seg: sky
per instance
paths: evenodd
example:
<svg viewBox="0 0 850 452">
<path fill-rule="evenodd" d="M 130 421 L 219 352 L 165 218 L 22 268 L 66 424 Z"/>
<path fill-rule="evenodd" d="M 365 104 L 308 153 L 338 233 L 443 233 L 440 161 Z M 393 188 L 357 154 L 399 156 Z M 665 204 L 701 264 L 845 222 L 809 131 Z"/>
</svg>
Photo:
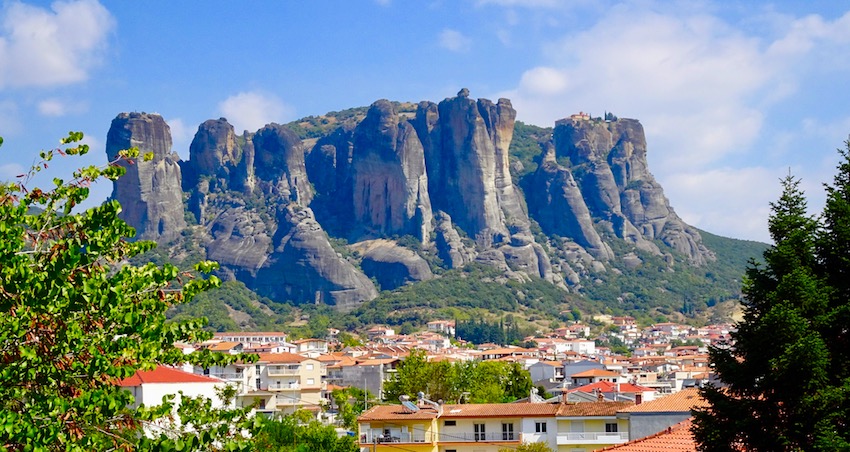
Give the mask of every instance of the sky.
<svg viewBox="0 0 850 452">
<path fill-rule="evenodd" d="M 105 141 L 111 120 L 121 112 L 138 111 L 161 114 L 171 126 L 175 150 L 184 160 L 197 126 L 207 119 L 225 117 L 239 130 L 255 131 L 268 122 L 286 123 L 298 118 L 370 104 L 379 99 L 438 102 L 468 87 L 473 98 L 510 98 L 520 121 L 546 127 L 580 110 L 599 117 L 605 112 L 640 120 L 646 131 L 649 167 L 678 214 L 691 225 L 722 236 L 768 242 L 767 217 L 781 190 L 780 179 L 790 174 L 801 179 L 813 214 L 823 208 L 823 183 L 831 182 L 850 129 L 850 4 L 836 0 L 783 1 L 433 0 L 201 1 L 148 0 L 144 2 L 79 0 L 49 2 L 0 0 L 0 135 L 6 141 L 0 149 L 0 180 L 11 180 L 35 162 L 39 150 L 53 148 L 68 131 L 83 131 L 92 150 L 88 156 L 52 162 L 49 175 L 69 176 L 75 167 L 106 163 Z M 93 188 L 92 203 L 107 198 L 112 186 L 104 181 Z"/>
</svg>

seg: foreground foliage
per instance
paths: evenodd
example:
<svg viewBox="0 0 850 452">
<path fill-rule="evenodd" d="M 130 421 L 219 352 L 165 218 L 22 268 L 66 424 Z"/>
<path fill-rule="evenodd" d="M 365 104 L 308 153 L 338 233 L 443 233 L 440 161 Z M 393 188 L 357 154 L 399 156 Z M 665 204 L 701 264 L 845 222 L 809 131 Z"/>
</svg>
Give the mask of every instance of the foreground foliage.
<svg viewBox="0 0 850 452">
<path fill-rule="evenodd" d="M 255 439 L 255 450 L 260 451 L 289 452 L 311 452 L 315 451 L 332 452 L 355 452 L 359 450 L 353 436 L 338 436 L 335 430 L 332 426 L 323 425 L 316 421 L 306 423 L 300 422 L 297 415 L 290 415 L 282 418 L 265 420 Z"/>
<path fill-rule="evenodd" d="M 735 344 L 730 348 L 711 348 L 710 357 L 718 376 L 728 387 L 707 386 L 701 392 L 711 406 L 695 414 L 694 436 L 703 450 L 779 451 L 784 450 L 850 450 L 850 294 L 850 144 L 848 140 L 832 185 L 826 186 L 827 200 L 823 211 L 817 219 L 808 215 L 806 200 L 797 180 L 790 175 L 784 179 L 782 196 L 772 207 L 769 229 L 775 245 L 764 253 L 764 266 L 753 264 L 747 272 L 745 287 L 745 316 L 733 337 Z"/>
<path fill-rule="evenodd" d="M 155 246 L 152 242 L 129 242 L 136 232 L 118 217 L 121 207 L 115 200 L 79 213 L 72 210 L 89 195 L 89 185 L 100 178 L 117 179 L 138 155 L 138 150 L 126 150 L 106 167 L 88 167 L 77 171 L 69 182 L 56 178 L 49 190 L 30 186 L 56 154 L 81 155 L 88 151 L 80 133 L 71 133 L 57 149 L 41 153 L 41 161 L 16 181 L 0 185 L 0 371 L 0 450 L 215 450 L 246 450 L 251 447 L 249 436 L 255 425 L 246 412 L 213 409 L 210 400 L 184 398 L 176 411 L 173 398 L 164 398 L 162 406 L 131 408 L 134 396 L 116 385 L 139 370 L 151 370 L 160 364 L 178 364 L 187 361 L 205 365 L 233 361 L 239 357 L 198 353 L 186 356 L 173 345 L 179 341 L 198 341 L 208 338 L 199 319 L 166 324 L 166 310 L 219 283 L 217 279 L 189 278 L 172 265 L 126 265 L 126 260 Z M 201 273 L 215 269 L 214 262 L 202 262 L 194 268 Z"/>
</svg>

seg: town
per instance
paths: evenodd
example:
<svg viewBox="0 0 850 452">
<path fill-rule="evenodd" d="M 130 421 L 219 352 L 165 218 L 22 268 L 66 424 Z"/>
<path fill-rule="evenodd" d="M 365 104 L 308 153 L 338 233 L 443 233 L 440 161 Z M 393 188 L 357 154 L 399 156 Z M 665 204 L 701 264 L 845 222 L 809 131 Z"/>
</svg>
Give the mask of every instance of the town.
<svg viewBox="0 0 850 452">
<path fill-rule="evenodd" d="M 640 328 L 631 316 L 605 318 L 605 327 L 594 336 L 590 326 L 577 322 L 546 334 L 526 338 L 526 347 L 483 344 L 475 346 L 454 338 L 455 322 L 447 319 L 428 322 L 426 330 L 403 336 L 389 326 L 375 326 L 364 332 L 363 345 L 345 346 L 339 340 L 340 331 L 329 327 L 327 337 L 290 340 L 284 332 L 223 332 L 200 344 L 182 344 L 185 353 L 203 349 L 229 354 L 256 354 L 259 358 L 253 363 L 238 362 L 224 366 L 171 368 L 161 367 L 124 380 L 121 385 L 133 392 L 137 404 L 156 404 L 164 394 L 175 393 L 213 398 L 224 385 L 236 390 L 231 407 L 252 407 L 256 415 L 275 417 L 301 412 L 322 423 L 339 426 L 338 433 L 356 435 L 362 450 L 403 445 L 406 450 L 460 451 L 473 444 L 476 451 L 496 450 L 521 444 L 543 442 L 553 450 L 587 451 L 618 447 L 625 451 L 628 445 L 670 435 L 683 437 L 684 450 L 695 450 L 689 430 L 692 409 L 705 406 L 696 389 L 712 378 L 708 363 L 707 346 L 727 346 L 732 325 L 725 324 L 697 327 L 667 322 Z M 509 403 L 444 403 L 421 391 L 415 400 L 402 396 L 402 400 L 386 399 L 386 385 L 396 377 L 399 367 L 413 353 L 423 353 L 427 361 L 452 363 L 494 361 L 519 364 L 531 380 L 534 388 L 524 397 Z M 358 418 L 356 428 L 344 429 L 332 393 L 343 388 L 357 388 L 375 397 Z M 633 344 L 625 355 L 608 348 L 596 344 L 612 342 Z"/>
</svg>

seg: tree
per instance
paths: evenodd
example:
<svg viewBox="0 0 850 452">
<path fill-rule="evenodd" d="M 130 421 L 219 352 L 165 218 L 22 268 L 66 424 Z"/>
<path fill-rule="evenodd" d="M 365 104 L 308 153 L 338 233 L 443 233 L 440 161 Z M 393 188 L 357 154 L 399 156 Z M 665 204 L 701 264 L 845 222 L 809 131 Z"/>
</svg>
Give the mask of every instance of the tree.
<svg viewBox="0 0 850 452">
<path fill-rule="evenodd" d="M 16 181 L 0 184 L 0 351 L 0 450 L 182 450 L 226 448 L 233 451 L 250 449 L 249 433 L 256 427 L 245 411 L 213 410 L 208 400 L 184 398 L 176 412 L 180 422 L 172 422 L 173 399 L 165 397 L 162 406 L 130 408 L 134 397 L 116 384 L 139 370 L 152 370 L 156 365 L 192 362 L 205 365 L 222 364 L 244 357 L 216 355 L 206 352 L 186 356 L 173 345 L 178 341 L 199 341 L 211 336 L 201 330 L 205 322 L 195 319 L 177 323 L 166 322 L 165 311 L 220 282 L 214 277 L 202 278 L 180 273 L 172 264 L 132 266 L 125 261 L 156 246 L 152 242 L 128 241 L 136 232 L 118 217 L 121 206 L 113 200 L 79 213 L 73 209 L 89 196 L 89 185 L 102 178 L 113 180 L 125 173 L 118 160 L 138 158 L 138 149 L 127 150 L 104 167 L 90 166 L 76 171 L 69 182 L 56 178 L 49 190 L 31 186 L 56 155 L 83 155 L 89 150 L 78 131 L 63 139 L 59 148 L 41 153 L 41 160 Z M 199 274 L 215 269 L 213 262 L 200 262 L 195 268 Z M 166 429 L 155 435 L 148 428 L 154 424 Z"/>
<path fill-rule="evenodd" d="M 850 170 L 850 142 L 846 142 L 847 150 L 839 151 L 843 159 L 832 185 L 826 187 L 827 202 L 819 219 L 808 216 L 805 196 L 799 187 L 800 181 L 790 175 L 782 180 L 783 194 L 772 206 L 769 229 L 775 245 L 764 252 L 764 267 L 751 262 L 744 283 L 744 318 L 733 335 L 734 344 L 729 348 L 710 347 L 710 360 L 725 387 L 707 386 L 700 391 L 710 407 L 695 413 L 694 435 L 702 450 L 847 450 L 850 446 L 850 356 L 850 294 L 848 276 L 850 269 Z"/>
<path fill-rule="evenodd" d="M 357 452 L 358 448 L 353 437 L 349 436 L 338 437 L 335 430 L 332 426 L 321 425 L 317 420 L 305 424 L 298 421 L 295 416 L 290 415 L 279 419 L 270 419 L 263 421 L 262 426 L 255 439 L 255 450 L 260 451 L 293 452 L 311 452 L 316 451 L 339 452 Z"/>
<path fill-rule="evenodd" d="M 367 405 L 376 403 L 375 398 L 368 390 L 352 387 L 333 390 L 331 396 L 338 411 L 338 419 L 345 428 L 352 429 L 356 428 L 356 418 L 366 409 Z"/>
<path fill-rule="evenodd" d="M 516 447 L 506 448 L 500 448 L 498 452 L 553 452 L 551 448 L 544 442 L 536 442 L 534 443 L 523 443 Z"/>
</svg>

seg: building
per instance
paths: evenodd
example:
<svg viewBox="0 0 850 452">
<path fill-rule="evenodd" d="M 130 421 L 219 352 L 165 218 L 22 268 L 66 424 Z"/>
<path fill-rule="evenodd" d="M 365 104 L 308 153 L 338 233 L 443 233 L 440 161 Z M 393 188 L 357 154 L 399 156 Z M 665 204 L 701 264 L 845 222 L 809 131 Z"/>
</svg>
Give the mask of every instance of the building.
<svg viewBox="0 0 850 452">
<path fill-rule="evenodd" d="M 514 448 L 524 443 L 544 442 L 554 450 L 582 452 L 628 442 L 627 420 L 617 419 L 617 412 L 628 406 L 630 402 L 597 402 L 573 404 L 557 403 L 525 403 L 441 405 L 421 402 L 416 405 L 401 406 L 397 405 L 375 406 L 363 413 L 358 420 L 361 451 L 380 450 L 401 450 L 429 452 L 497 451 L 502 448 Z"/>
<path fill-rule="evenodd" d="M 260 354 L 259 360 L 253 364 L 253 373 L 255 381 L 249 386 L 253 388 L 241 395 L 244 407 L 256 401 L 259 405 L 260 409 L 269 410 L 282 414 L 288 414 L 300 409 L 305 409 L 318 412 L 323 404 L 322 394 L 327 385 L 323 378 L 327 375 L 326 365 L 315 359 L 289 353 L 268 353 Z"/>
<path fill-rule="evenodd" d="M 691 388 L 644 403 L 626 408 L 620 412 L 620 416 L 628 418 L 629 432 L 630 439 L 640 439 L 672 427 L 691 418 L 691 409 L 707 407 L 707 402 L 699 396 L 698 389 Z"/>
</svg>

